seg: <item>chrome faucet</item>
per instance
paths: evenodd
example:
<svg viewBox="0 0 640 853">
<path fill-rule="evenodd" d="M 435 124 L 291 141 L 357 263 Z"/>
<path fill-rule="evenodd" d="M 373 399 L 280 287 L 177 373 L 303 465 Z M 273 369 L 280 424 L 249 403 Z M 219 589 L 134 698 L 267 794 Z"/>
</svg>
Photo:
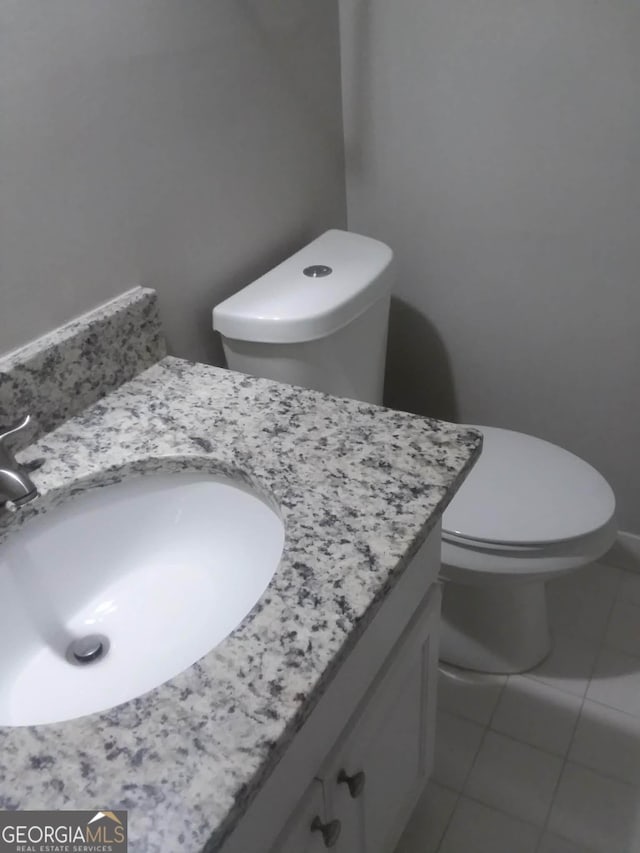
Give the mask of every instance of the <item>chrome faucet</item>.
<svg viewBox="0 0 640 853">
<path fill-rule="evenodd" d="M 18 507 L 30 502 L 38 496 L 36 487 L 25 470 L 16 460 L 13 454 L 5 443 L 8 438 L 24 429 L 30 422 L 31 418 L 28 414 L 21 422 L 8 429 L 0 430 L 0 509 L 5 508 L 8 502 Z"/>
</svg>

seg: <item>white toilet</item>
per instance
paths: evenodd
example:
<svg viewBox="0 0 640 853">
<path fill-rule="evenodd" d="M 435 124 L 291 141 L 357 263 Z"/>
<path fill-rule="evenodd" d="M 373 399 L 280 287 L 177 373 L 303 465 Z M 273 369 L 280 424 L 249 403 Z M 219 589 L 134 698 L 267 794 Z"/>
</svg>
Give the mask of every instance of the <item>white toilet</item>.
<svg viewBox="0 0 640 853">
<path fill-rule="evenodd" d="M 442 517 L 442 576 L 444 587 L 440 659 L 461 667 L 487 672 L 521 672 L 538 664 L 551 649 L 545 595 L 545 581 L 599 559 L 611 546 L 616 535 L 614 494 L 605 479 L 587 463 L 557 446 L 521 433 L 480 425 L 484 438 L 483 454 Z M 213 308 L 213 326 L 221 335 L 228 366 L 234 370 L 378 404 L 382 401 L 389 304 L 392 285 L 393 252 L 384 243 L 350 232 L 330 230 L 246 288 Z"/>
<path fill-rule="evenodd" d="M 442 539 L 443 617 L 440 652 L 442 660 L 468 669 L 502 673 L 526 671 L 541 661 L 551 649 L 545 594 L 545 581 L 597 560 L 611 547 L 616 535 L 614 494 L 606 480 L 591 466 L 573 454 L 550 443 L 519 432 L 481 426 L 484 439 L 482 455 L 443 516 Z"/>
</svg>

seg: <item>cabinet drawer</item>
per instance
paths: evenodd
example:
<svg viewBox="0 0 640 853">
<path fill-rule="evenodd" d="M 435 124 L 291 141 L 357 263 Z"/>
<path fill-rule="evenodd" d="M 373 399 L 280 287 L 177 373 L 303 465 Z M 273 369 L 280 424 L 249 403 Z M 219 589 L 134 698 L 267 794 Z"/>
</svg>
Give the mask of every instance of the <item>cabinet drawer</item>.
<svg viewBox="0 0 640 853">
<path fill-rule="evenodd" d="M 343 823 L 343 836 L 352 839 L 350 853 L 391 853 L 432 770 L 434 744 L 440 590 L 434 587 L 392 652 L 380 677 L 372 687 L 336 750 L 321 774 L 328 813 Z"/>
<path fill-rule="evenodd" d="M 319 781 L 314 780 L 303 797 L 293 816 L 279 837 L 270 853 L 326 853 L 327 848 L 325 839 L 319 830 L 312 830 L 312 824 L 316 821 L 320 821 L 323 826 L 327 826 L 323 787 Z M 257 843 L 252 849 L 259 850 L 261 846 Z"/>
</svg>

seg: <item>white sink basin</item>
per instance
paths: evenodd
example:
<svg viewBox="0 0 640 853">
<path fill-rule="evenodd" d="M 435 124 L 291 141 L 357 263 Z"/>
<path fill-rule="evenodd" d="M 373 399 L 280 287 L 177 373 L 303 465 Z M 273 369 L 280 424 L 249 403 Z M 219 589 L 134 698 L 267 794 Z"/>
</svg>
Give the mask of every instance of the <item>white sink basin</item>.
<svg viewBox="0 0 640 853">
<path fill-rule="evenodd" d="M 268 585 L 278 565 L 284 544 L 284 526 L 278 515 L 252 492 L 229 481 L 203 474 L 184 473 L 145 476 L 88 491 L 28 523 L 0 548 L 0 725 L 32 725 L 66 720 L 109 708 L 143 694 L 186 669 L 223 640 L 252 609 Z M 80 664 L 72 654 L 70 643 L 94 634 L 102 641 L 102 654 L 94 647 L 95 659 Z"/>
</svg>

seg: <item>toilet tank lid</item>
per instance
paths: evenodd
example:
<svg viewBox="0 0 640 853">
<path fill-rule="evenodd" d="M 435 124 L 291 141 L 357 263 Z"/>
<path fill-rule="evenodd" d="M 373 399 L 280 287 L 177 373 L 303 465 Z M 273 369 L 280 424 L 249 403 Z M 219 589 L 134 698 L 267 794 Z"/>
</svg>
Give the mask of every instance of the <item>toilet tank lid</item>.
<svg viewBox="0 0 640 853">
<path fill-rule="evenodd" d="M 530 435 L 496 427 L 476 426 L 483 434 L 483 446 L 480 458 L 444 513 L 442 521 L 443 536 L 506 545 L 540 545 L 568 540 L 591 534 L 612 523 L 615 511 L 615 497 L 606 479 L 587 462 L 561 447 Z"/>
<path fill-rule="evenodd" d="M 374 303 L 391 291 L 391 271 L 393 252 L 387 245 L 375 239 L 350 232 L 334 229 L 326 232 L 258 279 L 213 308 L 213 327 L 225 337 L 238 340 L 271 343 L 297 343 L 325 337 L 355 319 Z M 315 277 L 303 271 L 315 268 Z"/>
</svg>

